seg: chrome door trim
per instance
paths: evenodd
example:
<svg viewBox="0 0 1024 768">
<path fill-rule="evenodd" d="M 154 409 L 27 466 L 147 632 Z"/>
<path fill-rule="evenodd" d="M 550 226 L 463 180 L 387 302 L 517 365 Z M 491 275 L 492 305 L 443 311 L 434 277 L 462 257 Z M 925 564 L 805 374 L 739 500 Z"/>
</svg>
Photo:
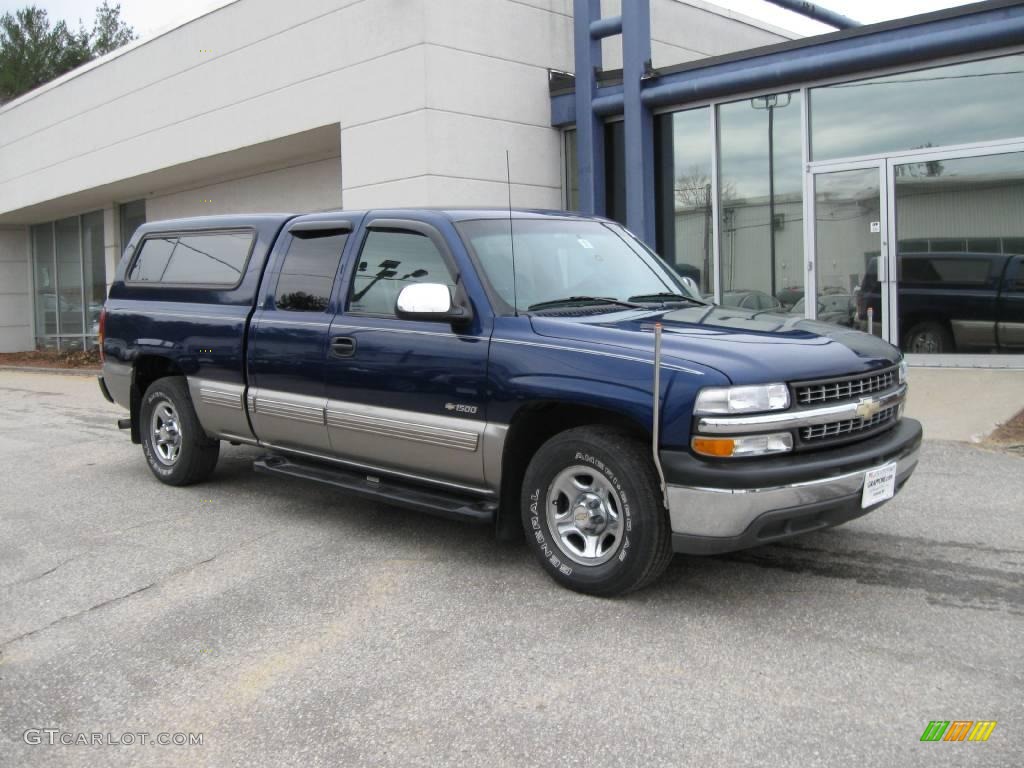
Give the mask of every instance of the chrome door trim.
<svg viewBox="0 0 1024 768">
<path fill-rule="evenodd" d="M 326 422 L 329 427 L 365 432 L 385 437 L 432 444 L 459 450 L 474 452 L 478 449 L 481 431 L 470 431 L 448 428 L 410 421 L 356 413 L 350 408 L 332 408 L 329 401 L 326 413 Z"/>
<path fill-rule="evenodd" d="M 248 411 L 256 436 L 261 442 L 267 439 L 283 445 L 322 450 L 329 450 L 325 416 L 326 398 L 322 396 L 300 395 L 282 391 L 250 387 L 247 396 Z"/>
<path fill-rule="evenodd" d="M 193 376 L 188 376 L 187 380 L 190 396 L 201 426 L 208 435 L 215 438 L 223 438 L 230 435 L 232 439 L 254 440 L 254 437 L 243 404 L 246 389 L 244 385 L 225 382 Z"/>
</svg>

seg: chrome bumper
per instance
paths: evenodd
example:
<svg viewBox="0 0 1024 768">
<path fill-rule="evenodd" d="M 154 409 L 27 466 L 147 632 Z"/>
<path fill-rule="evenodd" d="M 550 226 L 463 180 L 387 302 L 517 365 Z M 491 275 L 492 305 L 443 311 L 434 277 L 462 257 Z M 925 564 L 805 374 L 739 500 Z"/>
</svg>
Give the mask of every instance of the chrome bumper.
<svg viewBox="0 0 1024 768">
<path fill-rule="evenodd" d="M 842 475 L 781 486 L 739 490 L 723 488 L 690 487 L 678 485 L 668 485 L 668 504 L 672 531 L 676 534 L 706 537 L 737 537 L 744 533 L 758 517 L 773 511 L 812 506 L 834 501 L 846 500 L 862 491 L 866 472 L 876 467 L 867 467 Z M 904 482 L 914 470 L 918 461 L 919 449 L 915 449 L 897 459 L 897 487 Z"/>
</svg>

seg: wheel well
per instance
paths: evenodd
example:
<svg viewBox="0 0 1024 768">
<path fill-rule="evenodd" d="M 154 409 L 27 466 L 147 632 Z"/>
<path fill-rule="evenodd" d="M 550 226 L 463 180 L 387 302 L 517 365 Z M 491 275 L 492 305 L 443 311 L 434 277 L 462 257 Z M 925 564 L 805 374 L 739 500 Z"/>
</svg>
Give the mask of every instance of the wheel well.
<svg viewBox="0 0 1024 768">
<path fill-rule="evenodd" d="M 139 419 L 142 397 L 151 384 L 159 379 L 170 376 L 180 376 L 184 374 L 179 365 L 169 358 L 158 356 L 147 355 L 138 357 L 134 364 L 132 386 L 130 396 L 131 436 L 132 442 L 137 444 L 141 442 Z"/>
<path fill-rule="evenodd" d="M 507 433 L 503 451 L 501 483 L 495 532 L 500 540 L 512 540 L 523 536 L 523 531 L 519 509 L 521 488 L 528 464 L 541 445 L 558 433 L 581 426 L 602 425 L 616 427 L 633 434 L 639 439 L 650 441 L 650 433 L 633 420 L 618 413 L 604 409 L 560 402 L 543 402 L 526 405 L 516 413 Z"/>
</svg>

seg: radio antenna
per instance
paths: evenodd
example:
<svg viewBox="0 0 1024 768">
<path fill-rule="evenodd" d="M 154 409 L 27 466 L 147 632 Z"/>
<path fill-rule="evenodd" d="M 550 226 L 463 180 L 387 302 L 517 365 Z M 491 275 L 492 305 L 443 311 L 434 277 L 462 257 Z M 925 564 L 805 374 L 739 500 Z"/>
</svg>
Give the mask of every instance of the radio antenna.
<svg viewBox="0 0 1024 768">
<path fill-rule="evenodd" d="M 509 230 L 511 250 L 511 259 L 513 278 L 513 291 L 514 315 L 518 318 L 517 277 L 515 259 L 515 251 L 513 222 L 512 199 L 511 177 L 510 170 L 510 154 L 508 149 L 506 149 L 506 159 L 507 181 L 509 222 Z"/>
</svg>

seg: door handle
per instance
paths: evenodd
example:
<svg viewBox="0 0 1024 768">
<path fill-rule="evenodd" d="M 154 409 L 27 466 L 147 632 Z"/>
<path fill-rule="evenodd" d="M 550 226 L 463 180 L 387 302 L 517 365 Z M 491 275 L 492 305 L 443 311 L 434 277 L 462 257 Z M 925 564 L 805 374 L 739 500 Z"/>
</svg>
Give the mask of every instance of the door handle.
<svg viewBox="0 0 1024 768">
<path fill-rule="evenodd" d="M 351 337 L 332 337 L 330 344 L 330 354 L 335 357 L 345 358 L 352 357 L 356 350 L 356 340 Z"/>
</svg>

